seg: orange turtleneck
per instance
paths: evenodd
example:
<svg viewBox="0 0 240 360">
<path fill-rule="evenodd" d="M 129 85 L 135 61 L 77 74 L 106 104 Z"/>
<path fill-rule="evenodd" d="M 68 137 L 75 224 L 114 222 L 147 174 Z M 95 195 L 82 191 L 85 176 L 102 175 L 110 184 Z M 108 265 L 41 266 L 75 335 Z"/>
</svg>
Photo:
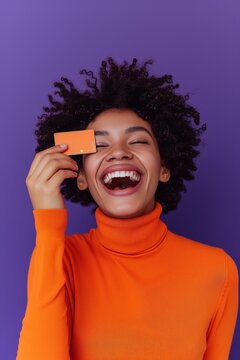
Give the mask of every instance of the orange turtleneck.
<svg viewBox="0 0 240 360">
<path fill-rule="evenodd" d="M 28 276 L 28 301 L 19 339 L 17 360 L 151 360 L 224 360 L 228 359 L 238 311 L 238 270 L 233 258 L 222 249 L 197 242 L 172 233 L 160 219 L 162 208 L 157 202 L 154 210 L 145 215 L 130 219 L 118 219 L 107 216 L 98 208 L 96 212 L 97 227 L 84 234 L 65 235 L 67 223 L 67 209 L 45 209 L 33 210 L 36 232 L 36 244 L 31 257 Z"/>
</svg>

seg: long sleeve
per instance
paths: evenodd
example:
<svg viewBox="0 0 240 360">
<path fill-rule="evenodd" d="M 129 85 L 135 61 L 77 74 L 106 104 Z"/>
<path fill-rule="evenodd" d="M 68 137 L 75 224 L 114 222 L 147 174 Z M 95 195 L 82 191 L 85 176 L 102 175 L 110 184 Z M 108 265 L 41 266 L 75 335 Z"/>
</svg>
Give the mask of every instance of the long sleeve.
<svg viewBox="0 0 240 360">
<path fill-rule="evenodd" d="M 228 360 L 229 356 L 237 318 L 238 310 L 238 292 L 239 276 L 237 267 L 231 256 L 229 256 L 224 250 L 225 258 L 225 262 L 226 276 L 225 281 L 220 297 L 219 296 L 217 307 L 212 319 L 210 326 L 208 330 L 207 339 L 207 349 L 204 355 L 204 360 Z"/>
<path fill-rule="evenodd" d="M 28 272 L 27 301 L 27 306 L 21 329 L 16 360 L 70 360 L 70 351 L 69 347 L 70 341 L 70 332 L 69 330 L 71 322 L 68 296 L 63 261 L 65 238 L 65 234 L 67 223 L 67 209 L 40 209 L 33 210 L 36 232 L 36 243 L 31 258 Z"/>
</svg>

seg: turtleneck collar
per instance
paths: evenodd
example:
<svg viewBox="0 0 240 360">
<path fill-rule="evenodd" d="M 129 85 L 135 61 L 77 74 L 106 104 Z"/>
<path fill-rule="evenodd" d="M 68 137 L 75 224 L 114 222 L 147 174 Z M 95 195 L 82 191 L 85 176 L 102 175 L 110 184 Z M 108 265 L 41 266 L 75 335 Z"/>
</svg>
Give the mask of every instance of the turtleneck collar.
<svg viewBox="0 0 240 360">
<path fill-rule="evenodd" d="M 95 232 L 97 239 L 103 247 L 110 251 L 121 254 L 130 255 L 142 254 L 148 252 L 161 245 L 167 233 L 167 227 L 160 218 L 162 211 L 162 207 L 160 203 L 155 202 L 155 207 L 150 213 L 133 218 L 117 218 L 111 217 L 102 212 L 102 210 L 98 207 L 95 213 L 97 226 Z"/>
</svg>

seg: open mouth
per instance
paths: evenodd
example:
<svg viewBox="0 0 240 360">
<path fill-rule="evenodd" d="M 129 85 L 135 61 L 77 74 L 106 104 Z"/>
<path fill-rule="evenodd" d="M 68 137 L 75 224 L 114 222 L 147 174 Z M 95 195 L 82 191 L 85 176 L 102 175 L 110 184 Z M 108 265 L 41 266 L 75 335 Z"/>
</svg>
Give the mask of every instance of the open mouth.
<svg viewBox="0 0 240 360">
<path fill-rule="evenodd" d="M 122 190 L 124 189 L 136 187 L 139 183 L 141 179 L 141 174 L 136 171 L 116 171 L 114 172 L 110 172 L 105 175 L 102 180 L 104 185 L 110 190 Z"/>
</svg>

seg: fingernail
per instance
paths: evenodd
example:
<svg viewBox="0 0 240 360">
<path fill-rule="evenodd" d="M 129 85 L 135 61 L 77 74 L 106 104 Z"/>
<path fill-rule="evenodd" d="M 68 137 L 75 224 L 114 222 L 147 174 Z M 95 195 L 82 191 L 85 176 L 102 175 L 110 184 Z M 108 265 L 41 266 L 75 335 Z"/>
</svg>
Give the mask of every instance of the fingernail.
<svg viewBox="0 0 240 360">
<path fill-rule="evenodd" d="M 64 148 L 68 145 L 64 144 L 61 144 L 59 146 L 62 148 Z"/>
</svg>

